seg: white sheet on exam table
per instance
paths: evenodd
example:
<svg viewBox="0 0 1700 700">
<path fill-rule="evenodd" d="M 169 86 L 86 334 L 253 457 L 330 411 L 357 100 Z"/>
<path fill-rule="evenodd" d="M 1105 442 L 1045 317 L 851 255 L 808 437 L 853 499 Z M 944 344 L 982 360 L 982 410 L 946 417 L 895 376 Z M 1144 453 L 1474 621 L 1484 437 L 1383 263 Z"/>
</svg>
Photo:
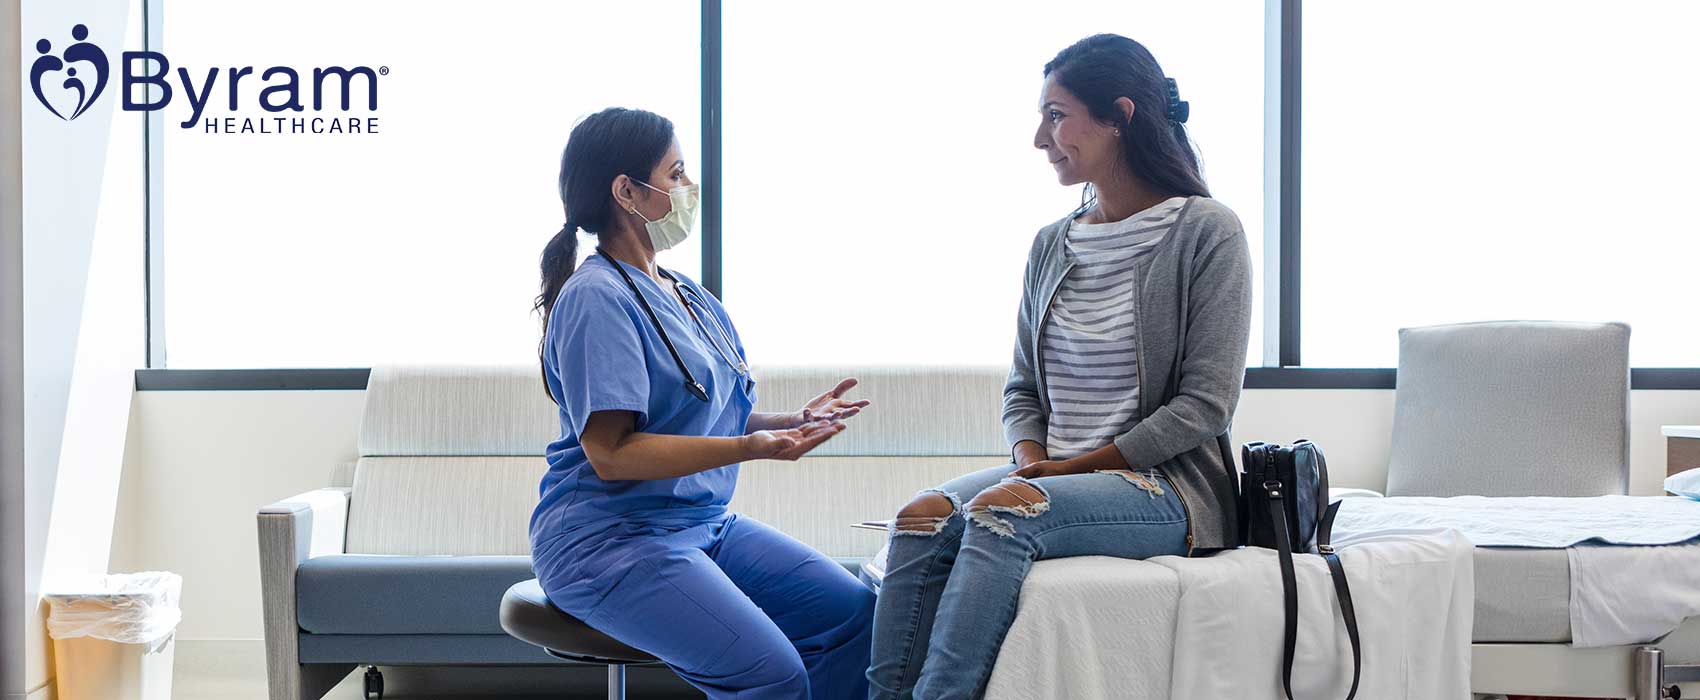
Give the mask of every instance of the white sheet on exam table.
<svg viewBox="0 0 1700 700">
<path fill-rule="evenodd" d="M 1570 572 L 1569 610 L 1572 645 L 1579 647 L 1613 646 L 1648 642 L 1678 627 L 1684 619 L 1700 613 L 1700 553 L 1700 501 L 1675 497 L 1607 496 L 1584 498 L 1466 496 L 1447 498 L 1409 497 L 1346 500 L 1335 525 L 1336 540 L 1347 541 L 1357 533 L 1385 532 L 1414 527 L 1439 527 L 1457 529 L 1478 546 L 1550 548 L 1566 548 Z"/>
<path fill-rule="evenodd" d="M 1675 497 L 1611 496 L 1582 498 L 1461 496 L 1445 498 L 1428 497 L 1344 498 L 1333 530 L 1343 533 L 1422 528 L 1456 529 L 1480 547 L 1495 546 L 1561 548 L 1594 539 L 1612 544 L 1645 545 L 1675 544 L 1700 537 L 1700 501 Z"/>
<path fill-rule="evenodd" d="M 1572 594 L 1570 599 L 1573 645 L 1579 647 L 1616 646 L 1654 641 L 1674 630 L 1684 619 L 1700 616 L 1700 539 L 1681 544 L 1662 546 L 1624 546 L 1583 543 L 1569 549 Z"/>
</svg>

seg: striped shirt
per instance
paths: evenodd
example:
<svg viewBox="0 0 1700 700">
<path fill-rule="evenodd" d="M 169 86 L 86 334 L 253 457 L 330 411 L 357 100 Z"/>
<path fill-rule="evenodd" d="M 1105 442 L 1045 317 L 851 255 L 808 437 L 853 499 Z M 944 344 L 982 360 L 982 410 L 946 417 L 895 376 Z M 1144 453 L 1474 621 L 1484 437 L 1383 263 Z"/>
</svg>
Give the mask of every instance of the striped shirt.
<svg viewBox="0 0 1700 700">
<path fill-rule="evenodd" d="M 1155 248 L 1173 225 L 1186 198 L 1176 196 L 1118 222 L 1095 224 L 1072 223 L 1067 233 L 1065 252 L 1074 265 L 1062 282 L 1050 307 L 1050 319 L 1043 329 L 1040 353 L 1050 407 L 1046 448 L 1050 459 L 1068 459 L 1101 448 L 1139 421 L 1139 392 L 1136 360 L 1138 320 L 1134 304 L 1136 259 Z"/>
</svg>

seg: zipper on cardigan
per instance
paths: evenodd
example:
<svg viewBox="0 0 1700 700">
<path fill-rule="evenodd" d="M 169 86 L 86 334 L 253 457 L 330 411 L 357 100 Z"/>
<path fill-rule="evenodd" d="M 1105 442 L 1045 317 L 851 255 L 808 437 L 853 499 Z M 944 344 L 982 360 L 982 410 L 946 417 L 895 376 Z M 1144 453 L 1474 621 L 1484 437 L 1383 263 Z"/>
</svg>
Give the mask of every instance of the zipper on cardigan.
<svg viewBox="0 0 1700 700">
<path fill-rule="evenodd" d="M 1182 505 L 1186 520 L 1186 524 L 1187 532 L 1185 540 L 1187 545 L 1186 556 L 1190 558 L 1195 550 L 1194 527 L 1194 522 L 1185 496 L 1182 489 L 1173 486 L 1173 483 L 1171 479 L 1171 485 L 1178 499 Z"/>
<path fill-rule="evenodd" d="M 1139 272 L 1142 262 L 1137 260 L 1134 264 L 1134 279 L 1131 300 L 1136 331 L 1135 336 L 1135 361 L 1134 365 L 1136 386 L 1141 387 L 1139 412 L 1143 421 L 1146 416 L 1144 405 L 1149 395 L 1144 389 L 1146 373 L 1143 368 L 1146 357 L 1143 341 L 1146 335 L 1138 330 L 1143 320 L 1143 314 L 1140 308 L 1140 287 L 1144 278 Z M 1195 548 L 1194 523 L 1187 500 L 1182 489 L 1174 487 L 1174 491 L 1183 508 L 1186 519 L 1187 533 L 1185 539 L 1187 547 L 1186 556 L 1191 557 Z"/>
</svg>

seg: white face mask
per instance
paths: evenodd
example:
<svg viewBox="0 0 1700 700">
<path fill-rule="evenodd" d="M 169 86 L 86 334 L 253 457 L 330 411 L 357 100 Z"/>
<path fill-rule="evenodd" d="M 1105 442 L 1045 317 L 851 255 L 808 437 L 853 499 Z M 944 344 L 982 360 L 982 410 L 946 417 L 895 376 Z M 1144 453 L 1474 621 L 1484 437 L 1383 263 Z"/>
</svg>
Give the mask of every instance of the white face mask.
<svg viewBox="0 0 1700 700">
<path fill-rule="evenodd" d="M 663 192 L 669 196 L 671 209 L 668 214 L 654 221 L 649 220 L 633 208 L 633 212 L 646 221 L 645 227 L 657 252 L 672 248 L 686 239 L 693 229 L 699 201 L 699 186 L 695 184 L 677 187 L 664 191 L 640 180 L 632 180 L 657 192 Z"/>
</svg>

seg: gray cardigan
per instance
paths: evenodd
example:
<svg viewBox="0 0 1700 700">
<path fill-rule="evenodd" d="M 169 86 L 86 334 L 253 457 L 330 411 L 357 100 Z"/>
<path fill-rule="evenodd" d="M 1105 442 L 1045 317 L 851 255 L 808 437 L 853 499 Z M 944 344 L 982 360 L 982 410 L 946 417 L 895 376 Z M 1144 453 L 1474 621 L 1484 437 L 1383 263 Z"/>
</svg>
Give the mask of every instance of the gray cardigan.
<svg viewBox="0 0 1700 700">
<path fill-rule="evenodd" d="M 1190 196 L 1164 240 L 1137 262 L 1133 300 L 1138 327 L 1136 369 L 1140 390 L 1140 421 L 1112 441 L 1133 470 L 1157 469 L 1174 485 L 1189 514 L 1189 549 L 1238 546 L 1237 480 L 1228 433 L 1243 383 L 1251 317 L 1251 260 L 1246 236 L 1237 215 L 1214 199 Z M 1030 251 L 1020 309 L 1014 358 L 1003 399 L 1003 427 L 1010 447 L 1025 439 L 1046 445 L 1049 408 L 1038 342 L 1057 289 L 1073 265 L 1066 257 L 1064 243 L 1072 216 L 1041 228 Z"/>
</svg>

